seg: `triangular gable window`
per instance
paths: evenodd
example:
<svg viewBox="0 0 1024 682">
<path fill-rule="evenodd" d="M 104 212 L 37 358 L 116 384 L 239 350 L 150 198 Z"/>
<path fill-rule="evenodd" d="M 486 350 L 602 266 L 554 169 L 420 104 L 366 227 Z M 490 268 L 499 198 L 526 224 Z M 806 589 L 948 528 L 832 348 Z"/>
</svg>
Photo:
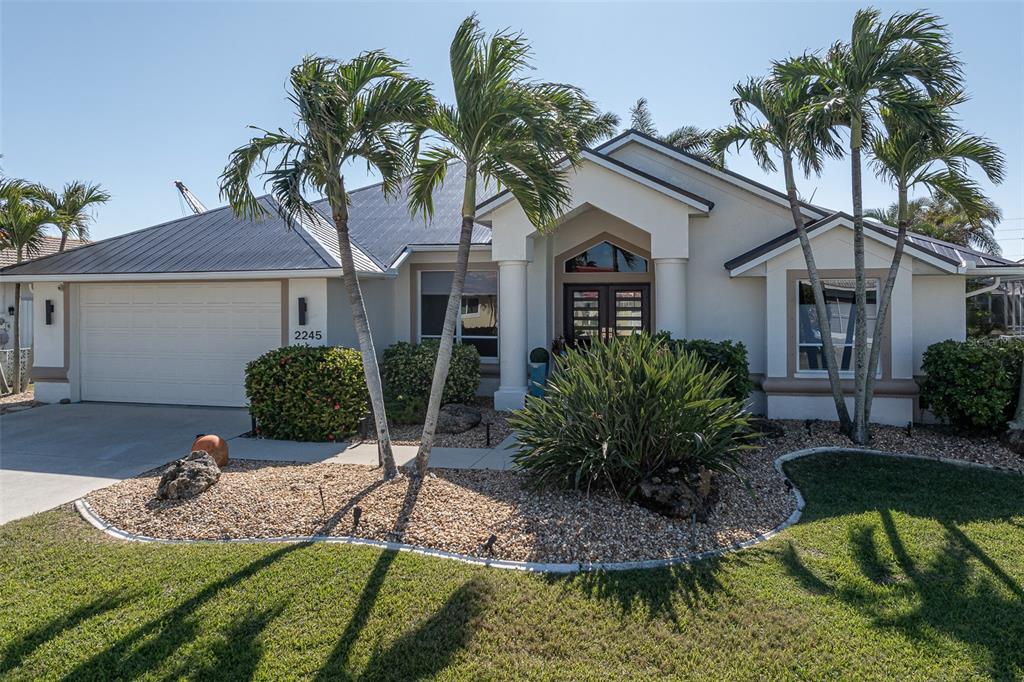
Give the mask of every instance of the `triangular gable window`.
<svg viewBox="0 0 1024 682">
<path fill-rule="evenodd" d="M 648 269 L 648 263 L 646 259 L 608 241 L 603 241 L 565 260 L 565 273 L 645 273 Z"/>
</svg>

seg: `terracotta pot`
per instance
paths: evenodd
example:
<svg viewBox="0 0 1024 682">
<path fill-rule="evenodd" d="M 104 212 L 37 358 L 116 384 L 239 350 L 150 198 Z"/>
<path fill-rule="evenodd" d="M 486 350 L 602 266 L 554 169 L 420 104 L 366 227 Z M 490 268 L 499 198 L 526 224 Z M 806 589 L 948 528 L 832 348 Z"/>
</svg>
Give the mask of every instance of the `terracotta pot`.
<svg viewBox="0 0 1024 682">
<path fill-rule="evenodd" d="M 228 445 L 226 441 L 220 437 L 214 434 L 199 435 L 192 444 L 191 451 L 205 451 L 212 457 L 219 467 L 223 467 L 229 462 Z"/>
</svg>

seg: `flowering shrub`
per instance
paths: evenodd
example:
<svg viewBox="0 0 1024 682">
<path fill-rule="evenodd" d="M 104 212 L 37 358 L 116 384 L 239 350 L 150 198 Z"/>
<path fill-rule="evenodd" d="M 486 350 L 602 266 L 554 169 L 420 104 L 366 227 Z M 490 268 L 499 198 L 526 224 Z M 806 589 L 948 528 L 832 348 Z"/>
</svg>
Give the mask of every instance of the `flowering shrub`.
<svg viewBox="0 0 1024 682">
<path fill-rule="evenodd" d="M 342 439 L 355 431 L 360 419 L 368 410 L 368 394 L 359 350 L 341 347 L 315 347 L 298 345 L 273 350 L 247 364 L 245 384 L 251 413 L 255 418 L 260 435 L 273 439 L 322 442 Z"/>
</svg>

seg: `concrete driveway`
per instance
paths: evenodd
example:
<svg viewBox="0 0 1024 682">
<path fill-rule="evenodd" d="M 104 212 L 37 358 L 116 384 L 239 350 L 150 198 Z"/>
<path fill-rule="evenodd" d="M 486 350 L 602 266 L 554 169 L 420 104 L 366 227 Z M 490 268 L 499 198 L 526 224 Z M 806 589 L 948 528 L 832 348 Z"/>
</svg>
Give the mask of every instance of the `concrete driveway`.
<svg viewBox="0 0 1024 682">
<path fill-rule="evenodd" d="M 186 455 L 195 434 L 214 433 L 228 439 L 250 430 L 250 419 L 246 409 L 141 405 L 105 403 L 76 403 L 64 405 L 48 405 L 0 416 L 0 524 L 39 512 L 76 499 L 91 491 Z"/>
</svg>

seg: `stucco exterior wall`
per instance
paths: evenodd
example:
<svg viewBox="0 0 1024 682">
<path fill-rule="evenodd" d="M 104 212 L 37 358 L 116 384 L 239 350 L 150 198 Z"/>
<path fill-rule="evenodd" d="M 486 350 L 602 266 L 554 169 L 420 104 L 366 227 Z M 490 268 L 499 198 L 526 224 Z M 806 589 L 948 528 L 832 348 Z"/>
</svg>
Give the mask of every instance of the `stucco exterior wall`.
<svg viewBox="0 0 1024 682">
<path fill-rule="evenodd" d="M 360 280 L 360 286 L 375 347 L 378 355 L 388 346 L 396 342 L 395 325 L 395 301 L 396 279 L 367 278 Z M 347 293 L 340 278 L 326 280 L 325 295 L 328 302 L 326 309 L 327 331 L 327 343 L 359 349 L 358 338 L 356 334 Z M 408 320 L 408 307 L 405 311 L 405 319 Z"/>
<path fill-rule="evenodd" d="M 966 277 L 958 276 L 932 276 L 918 275 L 913 277 L 913 371 L 915 375 L 921 374 L 921 356 L 930 344 L 949 339 L 960 341 L 966 339 L 966 306 L 964 302 Z"/>
<path fill-rule="evenodd" d="M 765 373 L 767 369 L 766 342 L 766 283 L 764 278 L 730 278 L 723 265 L 727 260 L 791 229 L 792 221 L 788 209 L 737 187 L 716 177 L 637 144 L 631 144 L 614 151 L 611 156 L 715 202 L 714 208 L 708 217 L 691 216 L 689 223 L 689 260 L 687 266 L 686 324 L 688 337 L 718 340 L 732 339 L 741 341 L 747 346 L 752 373 Z"/>
</svg>

